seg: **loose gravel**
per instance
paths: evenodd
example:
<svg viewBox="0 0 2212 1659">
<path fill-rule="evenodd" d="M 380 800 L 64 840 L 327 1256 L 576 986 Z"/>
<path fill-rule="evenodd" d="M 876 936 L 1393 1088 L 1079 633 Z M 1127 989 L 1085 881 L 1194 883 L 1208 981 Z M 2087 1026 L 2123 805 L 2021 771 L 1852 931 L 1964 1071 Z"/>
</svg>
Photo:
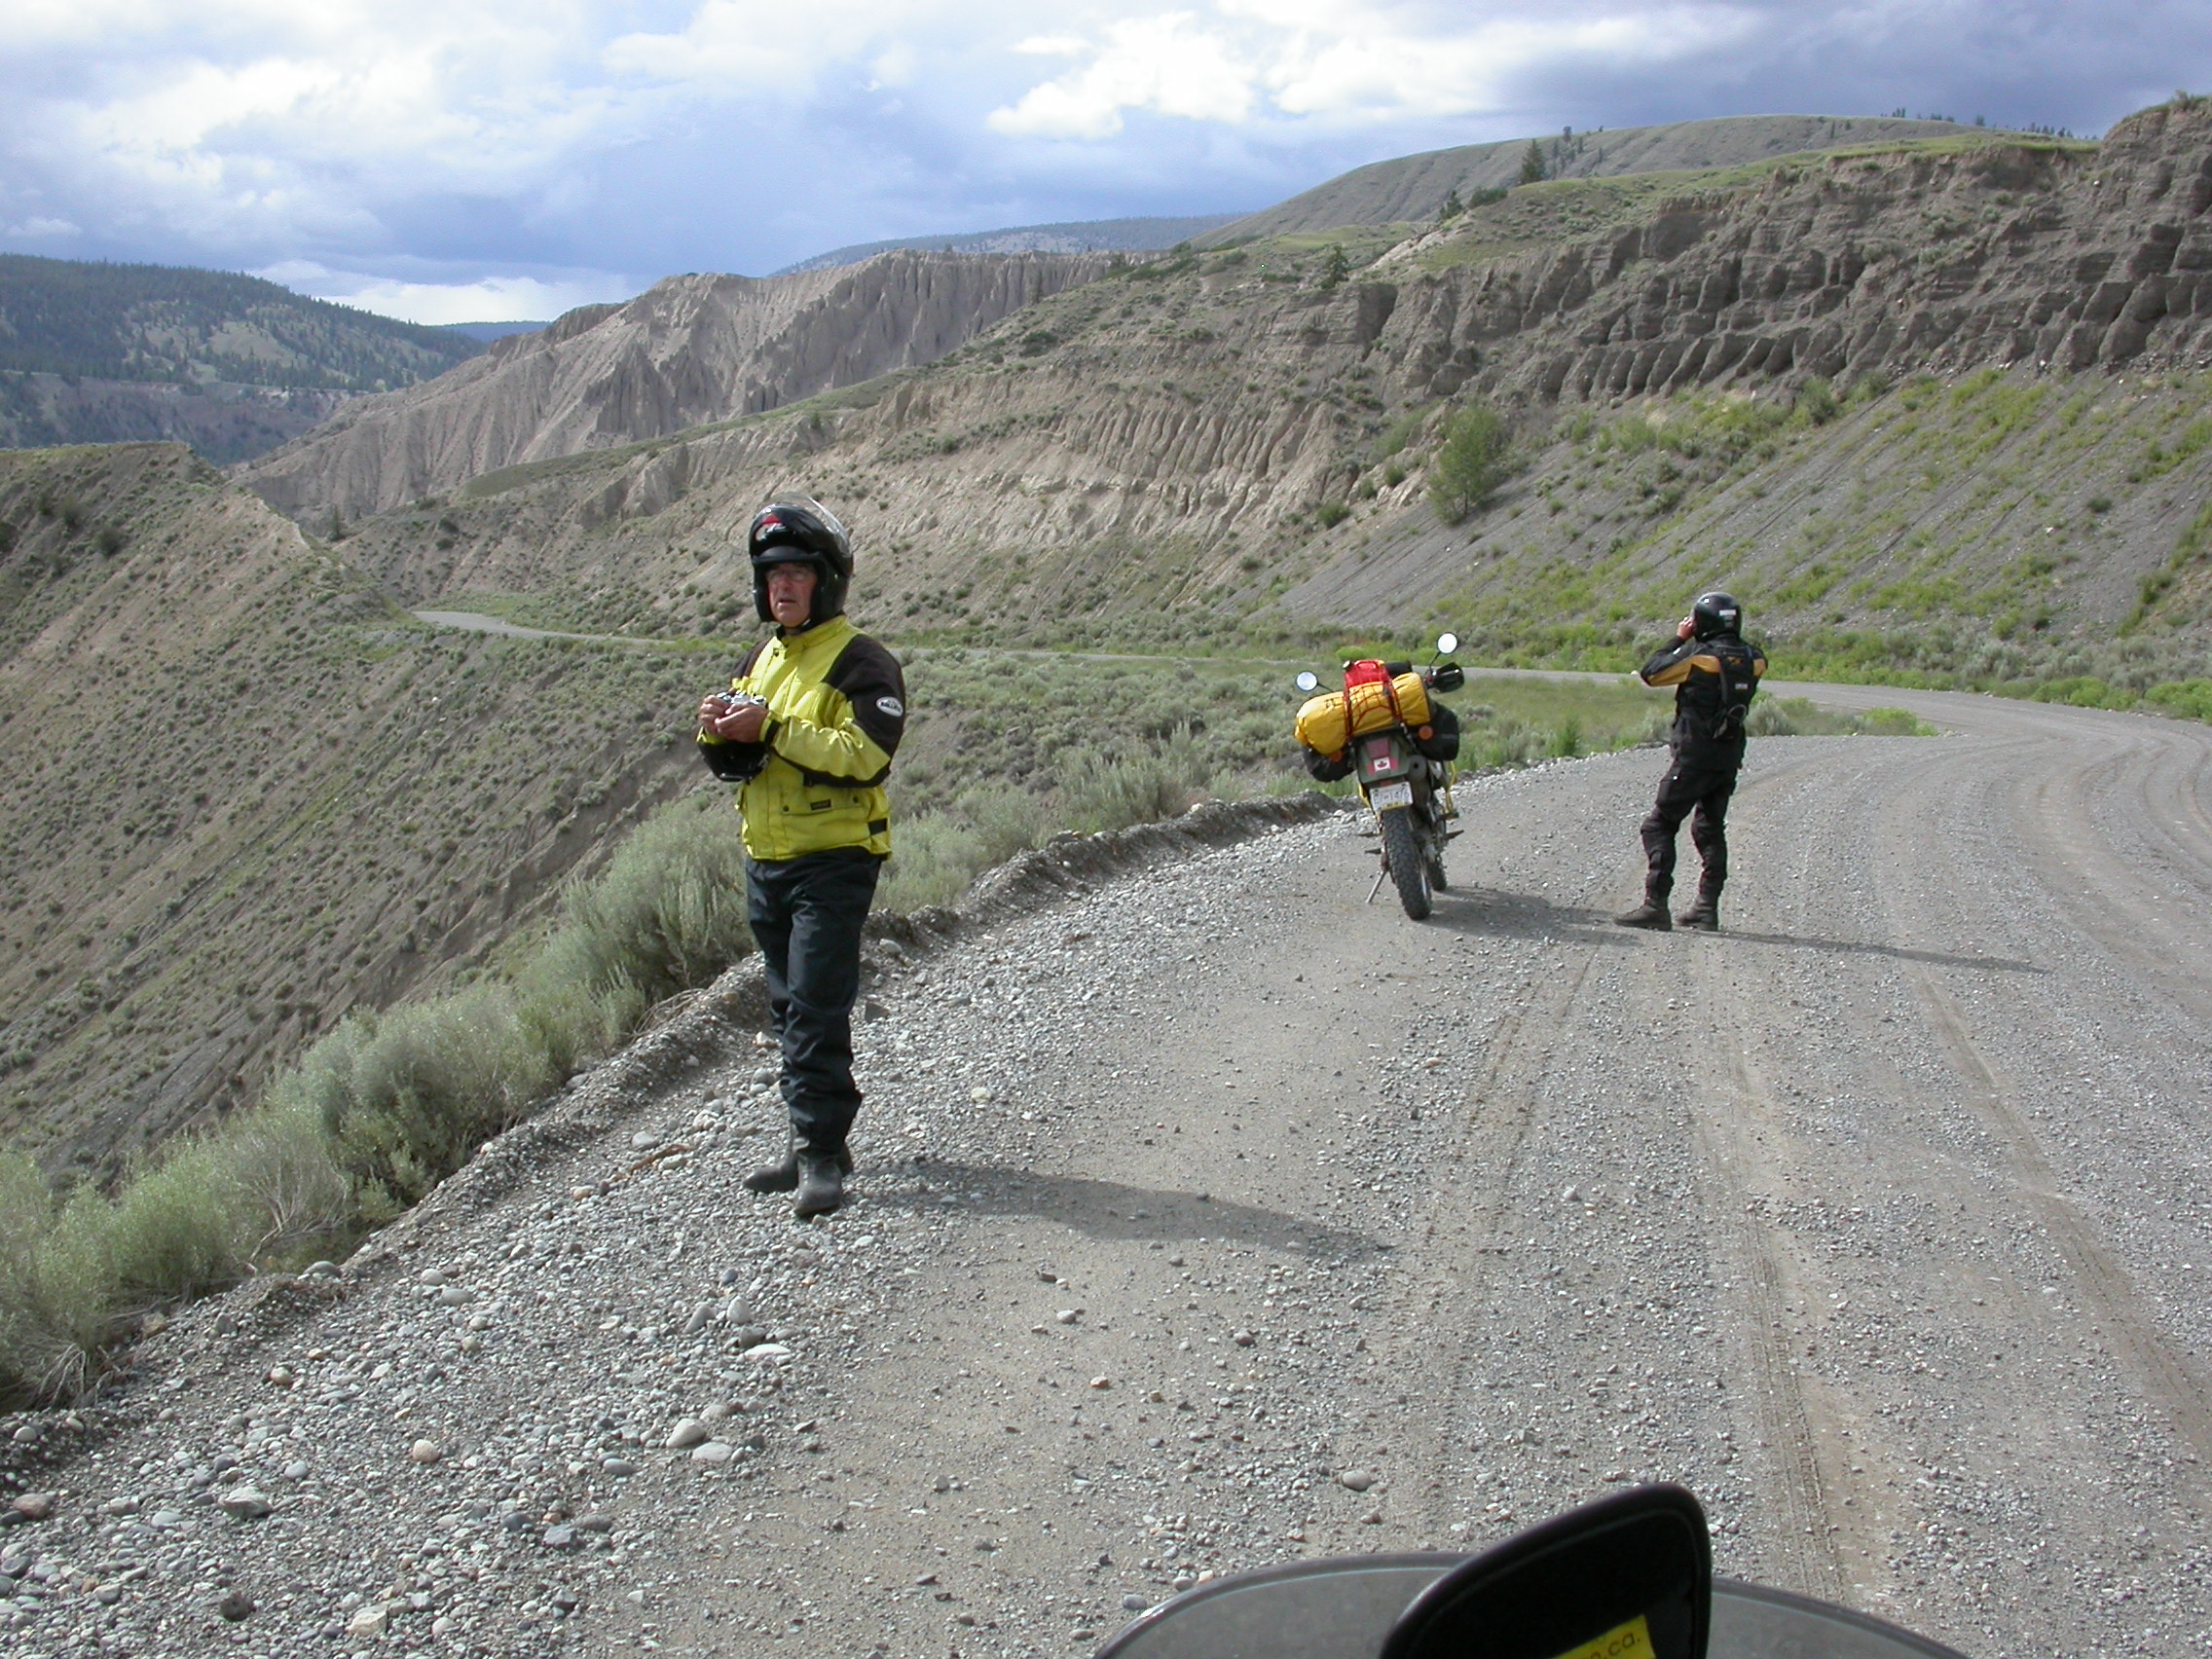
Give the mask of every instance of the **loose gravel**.
<svg viewBox="0 0 2212 1659">
<path fill-rule="evenodd" d="M 781 1139 L 767 1052 L 742 1047 L 637 1091 L 624 1120 L 577 1147 L 545 1139 L 503 1198 L 393 1229 L 355 1259 L 193 1309 L 143 1347 L 138 1378 L 92 1406 L 0 1424 L 12 1503 L 0 1533 L 0 1638 L 18 1654 L 733 1653 L 1016 1655 L 1084 1653 L 1137 1612 L 1209 1575 L 1320 1553 L 1483 1546 L 1568 1504 L 1644 1478 L 1685 1481 L 1713 1513 L 1720 1570 L 1850 1603 L 1979 1653 L 2200 1652 L 2212 1623 L 2206 1569 L 2205 1097 L 2212 740 L 2179 723 L 1885 691 L 1963 732 L 1940 740 L 1789 740 L 1758 744 L 1736 809 L 1738 867 L 1720 937 L 1627 935 L 1604 919 L 1635 895 L 1633 830 L 1659 767 L 1648 753 L 1556 765 L 1464 785 L 1453 888 L 1424 927 L 1374 899 L 1372 843 L 1343 815 L 1069 891 L 944 945 L 879 940 L 860 1042 L 865 1109 L 852 1205 L 814 1226 L 736 1184 Z"/>
</svg>

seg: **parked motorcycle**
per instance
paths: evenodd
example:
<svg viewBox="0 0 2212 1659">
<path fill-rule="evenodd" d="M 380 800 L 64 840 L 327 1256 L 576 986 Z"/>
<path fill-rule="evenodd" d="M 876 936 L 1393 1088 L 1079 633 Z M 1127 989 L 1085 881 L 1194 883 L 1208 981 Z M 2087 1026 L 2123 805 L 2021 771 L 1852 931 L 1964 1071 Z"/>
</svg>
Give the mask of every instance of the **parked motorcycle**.
<svg viewBox="0 0 2212 1659">
<path fill-rule="evenodd" d="M 1392 881 L 1408 916 L 1419 921 L 1431 914 L 1433 892 L 1448 887 L 1444 859 L 1456 812 L 1451 791 L 1458 739 L 1457 719 L 1429 696 L 1462 686 L 1465 671 L 1452 662 L 1426 665 L 1365 659 L 1345 663 L 1342 692 L 1319 693 L 1320 679 L 1309 670 L 1296 676 L 1297 687 L 1310 694 L 1297 716 L 1297 735 L 1309 755 L 1309 770 L 1324 780 L 1355 775 L 1363 800 L 1377 815 L 1383 867 L 1375 887 Z M 1457 649 L 1457 637 L 1447 632 L 1437 639 L 1437 656 L 1446 657 Z"/>
<path fill-rule="evenodd" d="M 1707 1518 L 1694 1496 L 1677 1485 L 1638 1487 L 1540 1524 L 1479 1555 L 1391 1554 L 1306 1561 L 1212 1580 L 1151 1609 L 1108 1641 L 1095 1659 L 1962 1659 L 1956 1651 L 1889 1623 L 1812 1598 L 1713 1577 Z"/>
</svg>

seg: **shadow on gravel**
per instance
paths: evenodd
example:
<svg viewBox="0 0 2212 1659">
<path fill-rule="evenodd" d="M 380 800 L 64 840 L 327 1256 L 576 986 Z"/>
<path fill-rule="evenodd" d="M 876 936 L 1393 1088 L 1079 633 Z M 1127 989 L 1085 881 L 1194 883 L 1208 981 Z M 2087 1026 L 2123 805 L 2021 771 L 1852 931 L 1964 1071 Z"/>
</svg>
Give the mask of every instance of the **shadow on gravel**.
<svg viewBox="0 0 2212 1659">
<path fill-rule="evenodd" d="M 1616 927 L 1607 911 L 1557 904 L 1534 895 L 1478 888 L 1461 888 L 1436 893 L 1430 924 L 1455 932 L 1620 945 L 1649 936 Z M 1964 955 L 1873 942 L 1742 931 L 1724 926 L 1720 938 L 1738 942 L 1878 956 L 1942 966 L 2040 975 L 2051 972 L 2046 965 L 2009 959 Z"/>
<path fill-rule="evenodd" d="M 1095 1238 L 1160 1241 L 1206 1236 L 1328 1257 L 1362 1256 L 1386 1252 L 1390 1246 L 1365 1235 L 1241 1203 L 1202 1198 L 1197 1193 L 1141 1188 L 1109 1181 L 936 1160 L 882 1172 L 868 1180 L 869 1196 L 877 1203 L 1034 1215 L 1059 1222 Z"/>
<path fill-rule="evenodd" d="M 1880 943 L 1745 932 L 1726 928 L 1724 913 L 1721 938 L 1740 942 L 1796 947 L 1849 954 L 1865 954 L 1944 966 L 2041 975 L 2050 973 L 2050 968 L 2035 963 L 1999 958 L 1961 955 Z"/>
<path fill-rule="evenodd" d="M 1435 893 L 1430 923 L 1456 932 L 1553 940 L 1570 939 L 1589 943 L 1621 944 L 1632 937 L 1613 926 L 1607 913 L 1584 907 L 1560 905 L 1534 895 L 1473 887 L 1462 887 Z"/>
</svg>

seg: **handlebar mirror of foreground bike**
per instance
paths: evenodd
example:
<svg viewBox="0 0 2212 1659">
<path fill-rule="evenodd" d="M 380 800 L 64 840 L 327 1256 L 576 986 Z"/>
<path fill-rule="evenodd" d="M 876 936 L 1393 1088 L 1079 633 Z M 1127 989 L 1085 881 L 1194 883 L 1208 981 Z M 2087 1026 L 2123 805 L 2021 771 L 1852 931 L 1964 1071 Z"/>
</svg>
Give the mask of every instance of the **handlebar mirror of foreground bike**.
<svg viewBox="0 0 2212 1659">
<path fill-rule="evenodd" d="M 1311 671 L 1301 671 L 1296 677 L 1295 682 L 1299 690 L 1309 693 L 1316 691 L 1319 685 L 1318 677 Z"/>
<path fill-rule="evenodd" d="M 1638 1487 L 1544 1523 L 1474 1557 L 1428 1553 L 1335 1558 L 1295 1563 L 1210 1582 L 1147 1612 L 1099 1650 L 1099 1659 L 1961 1659 L 1944 1646 L 1848 1609 L 1757 1586 L 1713 1580 L 1706 1519 L 1694 1496 L 1678 1486 Z"/>
<path fill-rule="evenodd" d="M 1457 650 L 1459 644 L 1457 636 L 1450 632 L 1445 632 L 1438 637 L 1436 644 L 1436 652 L 1439 657 L 1452 655 Z"/>
</svg>

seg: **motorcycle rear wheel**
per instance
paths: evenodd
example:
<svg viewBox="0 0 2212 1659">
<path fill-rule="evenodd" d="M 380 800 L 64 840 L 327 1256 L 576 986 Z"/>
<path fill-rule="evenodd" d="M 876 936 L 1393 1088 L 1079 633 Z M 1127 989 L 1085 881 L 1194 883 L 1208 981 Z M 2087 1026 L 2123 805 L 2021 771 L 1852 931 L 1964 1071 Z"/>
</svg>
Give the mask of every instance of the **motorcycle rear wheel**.
<svg viewBox="0 0 2212 1659">
<path fill-rule="evenodd" d="M 1383 860 L 1408 917 L 1417 921 L 1428 918 L 1432 908 L 1428 861 L 1410 807 L 1385 810 L 1380 816 Z"/>
</svg>

